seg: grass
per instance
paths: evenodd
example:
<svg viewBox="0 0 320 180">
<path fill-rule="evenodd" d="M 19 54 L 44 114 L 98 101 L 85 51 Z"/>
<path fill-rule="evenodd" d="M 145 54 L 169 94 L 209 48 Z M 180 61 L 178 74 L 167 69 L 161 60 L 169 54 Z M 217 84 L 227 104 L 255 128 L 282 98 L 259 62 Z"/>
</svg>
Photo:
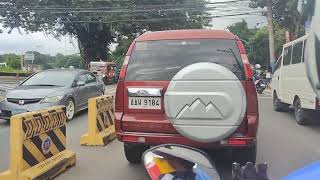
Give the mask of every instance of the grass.
<svg viewBox="0 0 320 180">
<path fill-rule="evenodd" d="M 22 70 L 14 69 L 10 67 L 0 67 L 0 72 L 7 73 L 31 73 L 28 71 Z"/>
</svg>

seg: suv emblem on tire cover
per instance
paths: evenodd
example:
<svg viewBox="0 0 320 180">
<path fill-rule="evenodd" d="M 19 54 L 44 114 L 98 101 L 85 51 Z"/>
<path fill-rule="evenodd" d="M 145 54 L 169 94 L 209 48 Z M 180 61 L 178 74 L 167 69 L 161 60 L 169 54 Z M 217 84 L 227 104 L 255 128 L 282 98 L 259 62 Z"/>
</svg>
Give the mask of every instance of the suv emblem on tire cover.
<svg viewBox="0 0 320 180">
<path fill-rule="evenodd" d="M 239 126 L 243 120 L 246 109 L 246 94 L 242 84 L 236 75 L 226 68 L 220 65 L 213 63 L 195 63 L 184 68 L 177 73 L 172 79 L 169 84 L 164 97 L 164 105 L 166 116 L 177 131 L 184 136 L 192 140 L 202 142 L 214 142 L 224 139 L 232 134 Z"/>
<path fill-rule="evenodd" d="M 203 101 L 198 98 L 199 99 L 197 99 L 189 105 L 188 104 L 184 106 L 177 116 L 176 119 L 192 118 L 207 119 L 223 119 L 223 115 L 222 114 L 215 105 L 211 102 L 209 102 L 206 106 L 205 103 Z"/>
</svg>

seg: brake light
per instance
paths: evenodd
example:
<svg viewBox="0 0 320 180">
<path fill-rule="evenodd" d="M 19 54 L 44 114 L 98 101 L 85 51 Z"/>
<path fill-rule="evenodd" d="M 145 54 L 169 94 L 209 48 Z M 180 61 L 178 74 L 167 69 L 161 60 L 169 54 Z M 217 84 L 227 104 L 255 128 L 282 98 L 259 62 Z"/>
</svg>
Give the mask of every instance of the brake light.
<svg viewBox="0 0 320 180">
<path fill-rule="evenodd" d="M 241 58 L 243 62 L 246 76 L 246 80 L 252 80 L 253 76 L 253 71 L 250 65 L 249 60 L 246 54 L 241 54 Z"/>
<path fill-rule="evenodd" d="M 315 109 L 320 109 L 320 103 L 319 98 L 316 97 L 315 105 Z"/>
<path fill-rule="evenodd" d="M 124 106 L 124 81 L 126 73 L 127 66 L 130 56 L 126 56 L 123 63 L 122 67 L 120 71 L 119 78 L 117 86 L 115 102 L 115 111 L 118 112 L 123 112 Z"/>
<path fill-rule="evenodd" d="M 240 54 L 247 54 L 245 48 L 243 44 L 239 39 L 237 42 L 237 45 L 240 52 Z"/>
<path fill-rule="evenodd" d="M 238 139 L 228 139 L 228 144 L 231 145 L 246 145 L 247 144 L 246 140 Z"/>
<path fill-rule="evenodd" d="M 125 79 L 126 71 L 129 59 L 130 59 L 130 56 L 126 56 L 122 65 L 119 76 L 119 81 L 123 81 Z"/>
<path fill-rule="evenodd" d="M 251 68 L 249 60 L 247 56 L 245 48 L 243 44 L 239 39 L 237 42 L 237 44 L 238 48 L 241 55 L 241 57 L 244 67 L 246 76 L 246 80 L 251 80 L 253 76 L 253 72 Z"/>
</svg>

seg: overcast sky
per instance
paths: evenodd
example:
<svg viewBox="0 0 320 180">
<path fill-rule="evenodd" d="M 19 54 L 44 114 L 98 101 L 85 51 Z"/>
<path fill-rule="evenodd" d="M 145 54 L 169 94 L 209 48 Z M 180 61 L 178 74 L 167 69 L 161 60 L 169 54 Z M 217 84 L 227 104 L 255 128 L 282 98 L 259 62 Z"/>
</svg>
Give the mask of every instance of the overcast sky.
<svg viewBox="0 0 320 180">
<path fill-rule="evenodd" d="M 7 33 L 8 29 L 3 32 L 0 36 L 0 54 L 9 53 L 13 53 L 22 54 L 27 51 L 35 50 L 44 54 L 49 54 L 54 55 L 58 53 L 67 54 L 73 54 L 79 52 L 76 39 L 67 36 L 63 37 L 59 40 L 55 39 L 50 35 L 46 35 L 41 32 L 28 34 L 23 31 L 21 35 L 16 29 L 9 34 Z M 250 28 L 256 27 L 258 22 L 260 27 L 266 25 L 266 18 L 255 14 L 253 15 L 246 15 L 229 17 L 219 18 L 214 18 L 211 24 L 213 29 L 224 29 L 228 26 L 236 22 L 242 21 L 244 18 L 248 23 Z M 216 10 L 212 10 L 210 13 L 215 16 L 235 14 L 246 12 L 255 12 L 259 10 L 255 9 L 248 8 L 248 2 L 240 2 L 238 3 L 233 3 L 232 6 L 228 5 L 222 5 Z M 230 1 L 228 0 L 219 0 L 219 2 L 224 1 Z M 213 2 L 218 2 L 215 0 L 210 0 Z"/>
</svg>

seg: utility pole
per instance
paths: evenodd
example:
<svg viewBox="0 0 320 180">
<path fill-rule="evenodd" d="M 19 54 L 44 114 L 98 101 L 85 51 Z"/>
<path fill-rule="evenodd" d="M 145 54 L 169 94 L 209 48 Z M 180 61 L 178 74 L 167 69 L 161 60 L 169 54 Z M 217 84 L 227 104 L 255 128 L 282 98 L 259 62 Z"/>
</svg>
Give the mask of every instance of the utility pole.
<svg viewBox="0 0 320 180">
<path fill-rule="evenodd" d="M 274 32 L 272 12 L 272 0 L 267 0 L 267 8 L 268 22 L 269 38 L 269 43 L 270 59 L 270 65 L 273 67 L 275 63 L 275 47 L 274 36 Z"/>
</svg>

